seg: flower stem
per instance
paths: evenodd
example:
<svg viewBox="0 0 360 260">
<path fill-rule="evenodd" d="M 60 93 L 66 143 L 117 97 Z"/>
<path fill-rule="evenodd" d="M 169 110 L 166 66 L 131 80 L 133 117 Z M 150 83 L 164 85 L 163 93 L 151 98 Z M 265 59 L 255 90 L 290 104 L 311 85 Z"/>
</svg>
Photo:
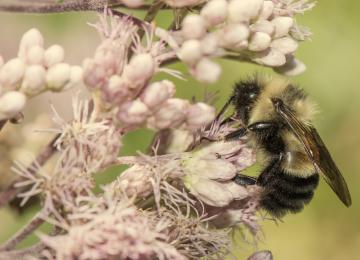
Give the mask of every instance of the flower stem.
<svg viewBox="0 0 360 260">
<path fill-rule="evenodd" d="M 46 248 L 45 244 L 41 242 L 38 243 L 30 247 L 24 249 L 8 251 L 1 251 L 0 254 L 0 259 L 25 259 L 25 256 L 29 256 L 34 257 L 38 256 L 42 250 Z"/>
<path fill-rule="evenodd" d="M 21 242 L 42 224 L 44 223 L 44 221 L 41 217 L 43 213 L 41 210 L 40 212 L 35 215 L 30 221 L 27 225 L 20 230 L 11 238 L 1 246 L 0 247 L 0 251 L 9 251 L 15 248 L 17 244 Z"/>
<path fill-rule="evenodd" d="M 85 0 L 81 1 L 66 1 L 63 3 L 57 3 L 54 1 L 49 1 L 49 3 L 36 3 L 30 0 L 29 3 L 26 3 L 18 1 L 12 1 L 12 3 L 0 3 L 0 11 L 12 12 L 29 13 L 58 13 L 62 12 L 85 11 L 98 11 L 99 9 L 103 9 L 106 5 L 110 8 L 126 7 L 119 0 Z M 147 8 L 147 6 L 143 6 L 138 8 L 141 9 Z"/>
</svg>

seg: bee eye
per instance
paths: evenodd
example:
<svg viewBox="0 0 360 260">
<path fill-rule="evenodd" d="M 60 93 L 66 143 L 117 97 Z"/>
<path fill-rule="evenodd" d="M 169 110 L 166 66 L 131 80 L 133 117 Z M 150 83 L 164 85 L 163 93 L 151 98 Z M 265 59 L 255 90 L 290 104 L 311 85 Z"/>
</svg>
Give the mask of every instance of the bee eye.
<svg viewBox="0 0 360 260">
<path fill-rule="evenodd" d="M 249 96 L 250 99 L 254 99 L 256 96 L 256 94 L 255 93 L 251 93 Z"/>
</svg>

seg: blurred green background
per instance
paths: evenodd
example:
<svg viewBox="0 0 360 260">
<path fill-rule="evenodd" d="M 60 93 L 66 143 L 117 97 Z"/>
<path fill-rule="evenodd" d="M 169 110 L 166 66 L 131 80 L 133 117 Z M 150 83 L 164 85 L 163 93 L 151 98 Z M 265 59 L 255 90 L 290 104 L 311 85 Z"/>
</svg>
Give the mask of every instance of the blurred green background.
<svg viewBox="0 0 360 260">
<path fill-rule="evenodd" d="M 347 181 L 353 198 L 353 206 L 348 209 L 342 205 L 330 188 L 322 181 L 313 201 L 301 214 L 285 216 L 283 223 L 265 222 L 263 227 L 264 237 L 258 245 L 258 249 L 270 249 L 277 260 L 317 260 L 360 259 L 360 205 L 358 199 L 360 195 L 360 128 L 360 20 L 359 16 L 360 2 L 355 0 L 320 0 L 315 9 L 298 18 L 299 23 L 309 27 L 314 34 L 311 41 L 302 43 L 296 55 L 307 65 L 307 71 L 302 75 L 291 79 L 306 90 L 319 105 L 321 113 L 317 118 L 315 124 Z M 31 27 L 38 27 L 46 38 L 46 46 L 57 43 L 65 47 L 67 60 L 74 64 L 79 64 L 86 56 L 91 56 L 99 40 L 98 34 L 85 22 L 97 22 L 96 15 L 89 13 L 81 13 L 46 15 L 31 15 L 0 13 L 0 54 L 7 59 L 16 55 L 18 42 L 22 34 Z M 231 61 L 221 61 L 224 72 L 218 84 L 207 86 L 190 79 L 186 82 L 173 79 L 178 87 L 177 97 L 194 97 L 202 98 L 206 86 L 210 91 L 221 90 L 217 107 L 221 106 L 228 96 L 235 81 L 254 72 L 273 73 L 272 70 L 252 65 L 238 63 Z M 22 225 L 37 210 L 32 208 L 28 214 L 20 216 L 6 208 L 0 210 L 0 242 L 4 241 Z M 143 149 L 150 143 L 152 132 L 141 129 L 127 137 L 123 153 L 130 154 Z M 243 244 L 235 245 L 235 250 L 238 254 L 237 259 L 242 259 L 250 254 L 255 248 Z M 54 104 L 62 105 L 66 111 L 68 94 L 48 96 Z M 37 101 L 45 99 L 35 99 L 29 107 L 29 111 L 50 111 L 48 102 L 38 107 Z M 104 183 L 112 179 L 120 171 L 116 170 L 100 178 L 99 182 Z M 172 14 L 167 11 L 157 22 L 161 24 L 167 24 Z M 172 66 L 182 71 L 187 75 L 186 69 L 181 65 Z M 168 77 L 161 73 L 157 78 Z M 26 241 L 22 245 L 31 243 L 31 239 Z"/>
</svg>

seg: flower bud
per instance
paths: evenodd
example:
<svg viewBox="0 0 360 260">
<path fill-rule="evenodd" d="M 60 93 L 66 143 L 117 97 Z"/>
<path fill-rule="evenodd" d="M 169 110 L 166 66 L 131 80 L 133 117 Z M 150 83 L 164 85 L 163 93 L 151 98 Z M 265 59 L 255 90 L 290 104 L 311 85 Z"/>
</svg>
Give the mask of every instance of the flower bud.
<svg viewBox="0 0 360 260">
<path fill-rule="evenodd" d="M 36 46 L 43 47 L 44 43 L 44 40 L 42 35 L 38 29 L 34 28 L 33 28 L 29 30 L 22 36 L 22 37 L 20 41 L 19 49 L 18 53 L 18 57 L 21 58 L 25 58 L 26 56 L 26 54 L 31 47 Z"/>
<path fill-rule="evenodd" d="M 271 1 L 264 1 L 263 5 L 258 16 L 258 19 L 261 19 L 265 20 L 269 19 L 273 13 L 274 9 L 274 3 Z"/>
<path fill-rule="evenodd" d="M 149 195 L 153 192 L 153 189 L 151 181 L 152 177 L 151 172 L 144 166 L 134 165 L 129 168 L 123 172 L 121 174 L 115 181 L 111 183 L 112 189 L 121 193 L 125 192 L 126 195 L 130 197 L 135 196 L 141 198 L 145 197 Z"/>
<path fill-rule="evenodd" d="M 25 73 L 23 81 L 21 87 L 21 91 L 27 95 L 33 96 L 38 94 L 45 90 L 45 82 L 46 72 L 43 66 L 39 65 L 34 65 L 27 67 Z"/>
<path fill-rule="evenodd" d="M 298 47 L 298 43 L 293 38 L 289 37 L 282 37 L 284 38 L 279 38 L 272 41 L 271 46 L 271 47 L 280 51 L 284 54 L 289 54 L 295 52 Z"/>
<path fill-rule="evenodd" d="M 229 205 L 233 201 L 233 197 L 231 192 L 224 188 L 224 184 L 216 181 L 210 180 L 204 178 L 200 178 L 196 176 L 189 175 L 184 178 L 184 182 L 185 186 L 190 192 L 192 194 L 201 201 L 206 204 L 211 206 L 218 207 L 223 207 Z"/>
<path fill-rule="evenodd" d="M 210 123 L 215 119 L 215 108 L 204 103 L 199 102 L 190 106 L 187 113 L 187 118 L 186 122 L 188 127 L 191 129 L 197 129 Z"/>
<path fill-rule="evenodd" d="M 69 64 L 63 63 L 59 63 L 49 68 L 49 69 L 46 74 L 46 83 L 49 89 L 53 91 L 61 91 L 68 82 L 69 82 L 70 78 L 70 68 Z"/>
<path fill-rule="evenodd" d="M 207 83 L 212 83 L 216 82 L 219 78 L 221 74 L 221 66 L 207 58 L 202 58 L 196 65 L 194 72 L 196 79 L 202 82 Z"/>
<path fill-rule="evenodd" d="M 252 60 L 262 65 L 273 67 L 276 67 L 284 65 L 286 61 L 286 58 L 284 54 L 280 51 L 276 49 L 270 48 L 270 49 L 260 52 L 254 53 L 254 55 L 252 58 Z"/>
<path fill-rule="evenodd" d="M 123 123 L 125 124 L 132 125 L 136 125 L 141 124 L 146 120 L 150 113 L 150 112 L 147 106 L 142 102 L 138 99 L 137 99 L 133 101 L 129 101 L 123 104 L 119 107 L 119 111 L 117 114 L 117 119 Z"/>
<path fill-rule="evenodd" d="M 298 75 L 302 73 L 306 70 L 306 65 L 292 56 L 288 58 L 287 59 L 286 63 L 282 66 L 276 68 L 275 71 L 277 71 L 277 72 L 287 76 L 294 76 Z"/>
<path fill-rule="evenodd" d="M 142 0 L 122 0 L 121 2 L 128 7 L 133 8 L 139 7 L 143 5 L 144 3 L 144 1 Z"/>
<path fill-rule="evenodd" d="M 172 128 L 180 126 L 184 122 L 186 118 L 186 112 L 189 106 L 189 101 L 175 98 L 170 99 L 166 100 L 159 110 L 151 117 L 149 118 L 147 123 L 150 128 L 157 129 L 161 129 Z"/>
<path fill-rule="evenodd" d="M 83 79 L 85 84 L 90 88 L 99 88 L 104 87 L 107 83 L 107 77 L 108 77 L 106 69 L 102 66 L 99 66 L 94 60 L 90 59 L 85 59 L 83 62 L 83 69 L 84 67 L 83 75 Z"/>
<path fill-rule="evenodd" d="M 75 86 L 81 83 L 82 83 L 83 75 L 83 68 L 79 66 L 71 66 L 70 69 L 70 78 L 69 82 L 65 85 L 64 90 Z"/>
<path fill-rule="evenodd" d="M 164 0 L 166 3 L 167 4 L 172 7 L 183 7 L 194 6 L 202 3 L 205 0 Z M 130 1 L 132 0 L 128 0 Z"/>
<path fill-rule="evenodd" d="M 274 32 L 275 30 L 275 26 L 270 22 L 266 20 L 260 20 L 255 23 L 251 25 L 250 26 L 250 30 L 253 32 L 262 32 L 267 34 L 271 36 Z"/>
<path fill-rule="evenodd" d="M 3 119 L 10 118 L 15 115 L 19 112 L 25 107 L 26 103 L 26 97 L 23 93 L 16 91 L 10 91 L 3 94 L 0 98 L 0 119 Z"/>
<path fill-rule="evenodd" d="M 207 26 L 207 27 L 211 27 L 222 23 L 226 20 L 227 14 L 227 5 L 228 5 L 226 0 L 212 0 L 207 3 L 202 9 L 200 14 L 204 19 Z"/>
<path fill-rule="evenodd" d="M 246 259 L 249 260 L 273 260 L 273 256 L 271 252 L 272 251 L 266 250 L 262 250 L 264 251 L 260 251 L 253 254 L 248 258 Z"/>
<path fill-rule="evenodd" d="M 116 74 L 111 76 L 108 82 L 107 86 L 101 89 L 102 91 L 103 96 L 106 101 L 113 104 L 119 104 L 123 102 L 131 95 L 131 91 L 128 88 L 128 81 L 122 77 Z"/>
<path fill-rule="evenodd" d="M 40 46 L 34 46 L 30 48 L 29 48 L 27 52 L 26 51 L 25 61 L 27 64 L 32 65 L 41 65 L 43 64 L 44 56 L 44 49 Z"/>
<path fill-rule="evenodd" d="M 44 56 L 44 64 L 46 67 L 50 67 L 56 64 L 63 62 L 64 58 L 64 50 L 62 46 L 58 45 L 53 45 L 47 49 L 46 50 Z"/>
<path fill-rule="evenodd" d="M 170 133 L 170 135 L 171 135 L 169 139 L 170 141 L 167 147 L 165 152 L 166 154 L 175 153 L 185 152 L 193 142 L 194 138 L 193 134 L 186 130 L 177 129 L 173 129 Z"/>
<path fill-rule="evenodd" d="M 293 26 L 294 22 L 293 18 L 289 17 L 279 16 L 280 17 L 275 17 L 271 22 L 274 26 L 275 27 L 274 38 L 279 38 L 284 36 L 288 34 L 291 27 Z"/>
<path fill-rule="evenodd" d="M 146 87 L 145 91 L 141 94 L 140 99 L 152 112 L 156 112 L 165 101 L 174 95 L 176 90 L 175 86 L 172 82 L 167 80 L 164 80 L 159 82 L 155 82 Z"/>
<path fill-rule="evenodd" d="M 194 154 L 194 157 L 187 159 L 183 159 L 183 169 L 187 175 L 195 175 L 202 178 L 213 180 L 225 181 L 230 180 L 236 176 L 237 170 L 235 166 L 229 162 L 225 160 L 219 159 L 214 159 L 206 160 L 200 158 Z"/>
<path fill-rule="evenodd" d="M 218 38 L 221 45 L 227 48 L 236 49 L 241 49 L 247 46 L 247 40 L 249 36 L 249 29 L 246 25 L 242 24 L 231 24 L 223 28 L 223 30 L 219 33 Z"/>
<path fill-rule="evenodd" d="M 215 54 L 215 53 L 218 49 L 218 41 L 217 37 L 215 33 L 209 33 L 211 34 L 207 34 L 201 41 L 201 49 L 203 54 L 208 55 Z"/>
<path fill-rule="evenodd" d="M 199 39 L 203 37 L 206 33 L 205 21 L 203 17 L 199 15 L 195 14 L 190 14 L 185 17 L 182 23 L 182 30 L 181 28 L 182 33 L 186 40 L 187 39 Z"/>
<path fill-rule="evenodd" d="M 261 32 L 257 32 L 253 34 L 252 35 L 250 38 L 248 48 L 251 51 L 261 51 L 265 50 L 269 47 L 271 42 L 271 38 L 268 34 Z"/>
<path fill-rule="evenodd" d="M 201 59 L 202 55 L 201 45 L 199 41 L 194 39 L 190 39 L 192 40 L 188 40 L 183 43 L 179 51 L 178 55 L 181 60 L 190 65 L 192 65 L 199 61 Z"/>
<path fill-rule="evenodd" d="M 3 87 L 7 87 L 11 89 L 16 89 L 19 85 L 24 75 L 25 71 L 25 66 L 24 61 L 18 58 L 16 58 L 10 60 L 3 65 L 0 69 L 0 83 Z"/>
<path fill-rule="evenodd" d="M 237 23 L 238 22 L 248 22 L 252 19 L 258 16 L 263 4 L 263 0 L 231 0 L 228 5 L 228 14 L 229 21 Z"/>
<path fill-rule="evenodd" d="M 131 85 L 128 86 L 132 88 L 137 88 L 142 86 L 145 83 L 152 77 L 155 72 L 156 66 L 154 59 L 149 53 L 143 53 L 135 55 L 134 55 L 131 59 L 128 65 L 125 67 L 124 74 L 123 74 L 128 80 Z"/>
</svg>

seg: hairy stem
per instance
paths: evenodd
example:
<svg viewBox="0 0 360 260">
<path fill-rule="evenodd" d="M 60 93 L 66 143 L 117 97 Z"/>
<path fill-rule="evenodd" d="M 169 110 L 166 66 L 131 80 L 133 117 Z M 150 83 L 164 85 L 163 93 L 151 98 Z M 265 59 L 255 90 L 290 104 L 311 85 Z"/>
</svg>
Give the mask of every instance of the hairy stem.
<svg viewBox="0 0 360 260">
<path fill-rule="evenodd" d="M 77 1 L 66 1 L 63 3 L 58 3 L 55 1 L 49 1 L 40 3 L 36 3 L 36 1 L 20 1 L 11 1 L 3 3 L 0 3 L 0 11 L 12 12 L 29 13 L 58 13 L 62 12 L 85 11 L 97 11 L 104 8 L 104 6 L 108 6 L 110 8 L 125 7 L 120 0 L 89 0 Z M 140 7 L 140 9 L 149 8 L 146 6 Z"/>
<path fill-rule="evenodd" d="M 51 141 L 38 155 L 35 160 L 27 169 L 31 172 L 35 165 L 35 164 L 38 165 L 42 166 L 43 165 L 53 156 L 56 151 L 56 149 L 54 145 L 59 136 L 60 135 L 56 135 Z M 14 187 L 15 183 L 21 180 L 21 178 L 18 178 L 10 185 L 8 189 L 0 193 L 0 208 L 6 205 L 15 198 L 17 194 L 21 191 L 22 188 L 18 188 Z"/>
<path fill-rule="evenodd" d="M 24 249 L 8 251 L 1 251 L 0 254 L 0 259 L 25 259 L 26 256 L 29 256 L 34 257 L 39 256 L 41 251 L 46 248 L 45 244 L 41 242 L 38 243 L 30 247 Z"/>
<path fill-rule="evenodd" d="M 33 233 L 33 231 L 37 229 L 40 225 L 44 223 L 44 221 L 42 217 L 43 213 L 41 210 L 40 212 L 35 215 L 30 221 L 27 225 L 20 230 L 11 238 L 1 246 L 0 247 L 0 251 L 9 251 L 15 248 L 17 244 L 24 240 L 26 237 Z"/>
</svg>

